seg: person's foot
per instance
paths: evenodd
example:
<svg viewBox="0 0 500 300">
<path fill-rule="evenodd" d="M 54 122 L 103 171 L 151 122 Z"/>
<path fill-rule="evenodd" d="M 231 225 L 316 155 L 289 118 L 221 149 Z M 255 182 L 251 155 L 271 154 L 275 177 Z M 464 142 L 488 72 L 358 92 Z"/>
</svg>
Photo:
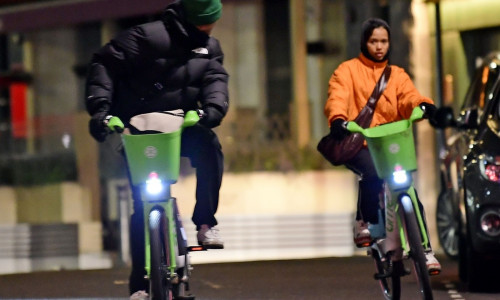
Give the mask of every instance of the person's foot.
<svg viewBox="0 0 500 300">
<path fill-rule="evenodd" d="M 426 265 L 430 276 L 431 275 L 436 275 L 440 274 L 441 270 L 441 266 L 439 262 L 435 257 L 434 253 L 431 251 L 429 251 L 425 253 L 426 261 Z"/>
<path fill-rule="evenodd" d="M 201 225 L 199 230 L 197 234 L 198 244 L 204 246 L 205 248 L 212 249 L 220 249 L 224 248 L 224 244 L 222 240 L 219 235 L 219 231 L 218 228 L 212 227 L 209 226 L 204 224 L 205 225 Z"/>
<path fill-rule="evenodd" d="M 149 294 L 142 290 L 140 291 L 138 291 L 132 294 L 129 299 L 132 300 L 148 300 L 149 298 Z"/>
<path fill-rule="evenodd" d="M 354 227 L 354 242 L 358 248 L 367 247 L 371 244 L 372 239 L 370 233 L 368 229 L 368 224 L 367 224 L 362 220 L 356 220 Z"/>
</svg>

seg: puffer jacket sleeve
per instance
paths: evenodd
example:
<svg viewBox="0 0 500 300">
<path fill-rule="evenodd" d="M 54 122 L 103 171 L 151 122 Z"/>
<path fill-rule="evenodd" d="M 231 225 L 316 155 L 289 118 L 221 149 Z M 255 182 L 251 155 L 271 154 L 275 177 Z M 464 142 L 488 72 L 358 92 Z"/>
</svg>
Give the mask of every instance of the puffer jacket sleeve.
<svg viewBox="0 0 500 300">
<path fill-rule="evenodd" d="M 211 38 L 209 42 L 209 48 L 212 52 L 207 68 L 203 76 L 201 92 L 202 93 L 201 102 L 202 107 L 211 106 L 217 108 L 224 116 L 227 112 L 229 107 L 228 82 L 229 76 L 223 65 L 224 54 L 223 53 L 219 43 L 215 38 Z"/>
<path fill-rule="evenodd" d="M 422 103 L 425 102 L 432 104 L 434 104 L 433 100 L 420 94 L 414 85 L 411 79 L 407 73 L 403 69 L 399 69 L 398 76 L 397 94 L 398 102 L 398 110 L 404 119 L 408 119 L 411 115 L 413 108 Z"/>
<path fill-rule="evenodd" d="M 86 83 L 86 94 L 85 103 L 87 111 L 91 115 L 100 111 L 109 111 L 112 103 L 114 87 L 115 83 L 120 75 L 125 73 L 127 68 L 126 64 L 134 63 L 134 58 L 138 58 L 139 47 L 143 38 L 143 33 L 139 26 L 130 30 L 123 32 L 104 46 L 94 54 L 89 65 L 89 70 Z"/>
<path fill-rule="evenodd" d="M 348 108 L 349 98 L 352 93 L 353 89 L 353 85 L 351 73 L 347 64 L 343 62 L 334 72 L 331 77 L 329 81 L 328 98 L 325 105 L 324 109 L 324 113 L 327 118 L 329 126 L 333 120 L 340 118 L 344 120 L 348 120 Z"/>
</svg>

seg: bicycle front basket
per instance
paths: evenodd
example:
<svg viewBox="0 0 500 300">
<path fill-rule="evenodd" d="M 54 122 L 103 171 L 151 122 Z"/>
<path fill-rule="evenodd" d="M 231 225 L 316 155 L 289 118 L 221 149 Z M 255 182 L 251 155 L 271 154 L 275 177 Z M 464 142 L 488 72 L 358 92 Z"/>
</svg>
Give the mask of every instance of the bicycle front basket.
<svg viewBox="0 0 500 300">
<path fill-rule="evenodd" d="M 122 135 L 126 156 L 132 179 L 134 185 L 146 182 L 151 172 L 156 172 L 161 179 L 169 181 L 173 183 L 177 181 L 179 175 L 180 161 L 180 153 L 181 129 L 173 132 L 167 133 L 143 134 L 139 135 Z"/>
<path fill-rule="evenodd" d="M 395 170 L 396 166 L 400 166 L 407 171 L 412 171 L 417 169 L 417 165 L 414 142 L 412 127 L 412 122 L 408 120 L 403 120 L 371 128 L 365 130 L 365 137 L 379 177 L 384 178 L 391 176 Z"/>
</svg>

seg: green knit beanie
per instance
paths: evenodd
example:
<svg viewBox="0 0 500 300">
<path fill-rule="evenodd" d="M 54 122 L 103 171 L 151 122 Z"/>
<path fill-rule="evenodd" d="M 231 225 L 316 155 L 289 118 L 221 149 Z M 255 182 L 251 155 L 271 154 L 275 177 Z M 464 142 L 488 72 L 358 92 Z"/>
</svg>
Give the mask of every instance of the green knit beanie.
<svg viewBox="0 0 500 300">
<path fill-rule="evenodd" d="M 195 25 L 205 25 L 214 23 L 220 18 L 222 11 L 222 5 L 221 0 L 182 0 L 182 2 L 186 12 L 186 17 L 189 22 Z"/>
</svg>

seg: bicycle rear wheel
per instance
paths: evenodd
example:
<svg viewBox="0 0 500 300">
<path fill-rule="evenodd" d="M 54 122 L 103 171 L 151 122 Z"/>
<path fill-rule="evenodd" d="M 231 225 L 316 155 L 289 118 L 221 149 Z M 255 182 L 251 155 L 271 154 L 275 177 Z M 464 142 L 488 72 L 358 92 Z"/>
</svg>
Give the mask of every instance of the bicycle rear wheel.
<svg viewBox="0 0 500 300">
<path fill-rule="evenodd" d="M 374 260 L 377 272 L 374 276 L 376 280 L 378 280 L 384 299 L 389 300 L 400 300 L 401 286 L 400 276 L 393 271 L 392 263 L 389 259 L 384 259 L 379 250 L 372 248 L 371 251 L 371 255 Z"/>
<path fill-rule="evenodd" d="M 164 211 L 159 209 L 153 209 L 149 215 L 150 247 L 151 251 L 150 256 L 151 264 L 150 285 L 151 299 L 156 300 L 172 300 L 172 286 L 169 280 L 167 279 L 168 275 L 168 266 L 170 265 L 169 248 L 167 229 L 168 224 L 166 216 Z"/>
<path fill-rule="evenodd" d="M 401 198 L 400 202 L 402 206 L 404 215 L 404 223 L 406 231 L 406 236 L 410 249 L 409 255 L 412 261 L 416 276 L 417 281 L 421 295 L 423 300 L 429 300 L 433 299 L 432 289 L 431 287 L 430 280 L 426 264 L 426 260 L 420 232 L 411 198 L 407 195 L 405 195 Z"/>
</svg>

